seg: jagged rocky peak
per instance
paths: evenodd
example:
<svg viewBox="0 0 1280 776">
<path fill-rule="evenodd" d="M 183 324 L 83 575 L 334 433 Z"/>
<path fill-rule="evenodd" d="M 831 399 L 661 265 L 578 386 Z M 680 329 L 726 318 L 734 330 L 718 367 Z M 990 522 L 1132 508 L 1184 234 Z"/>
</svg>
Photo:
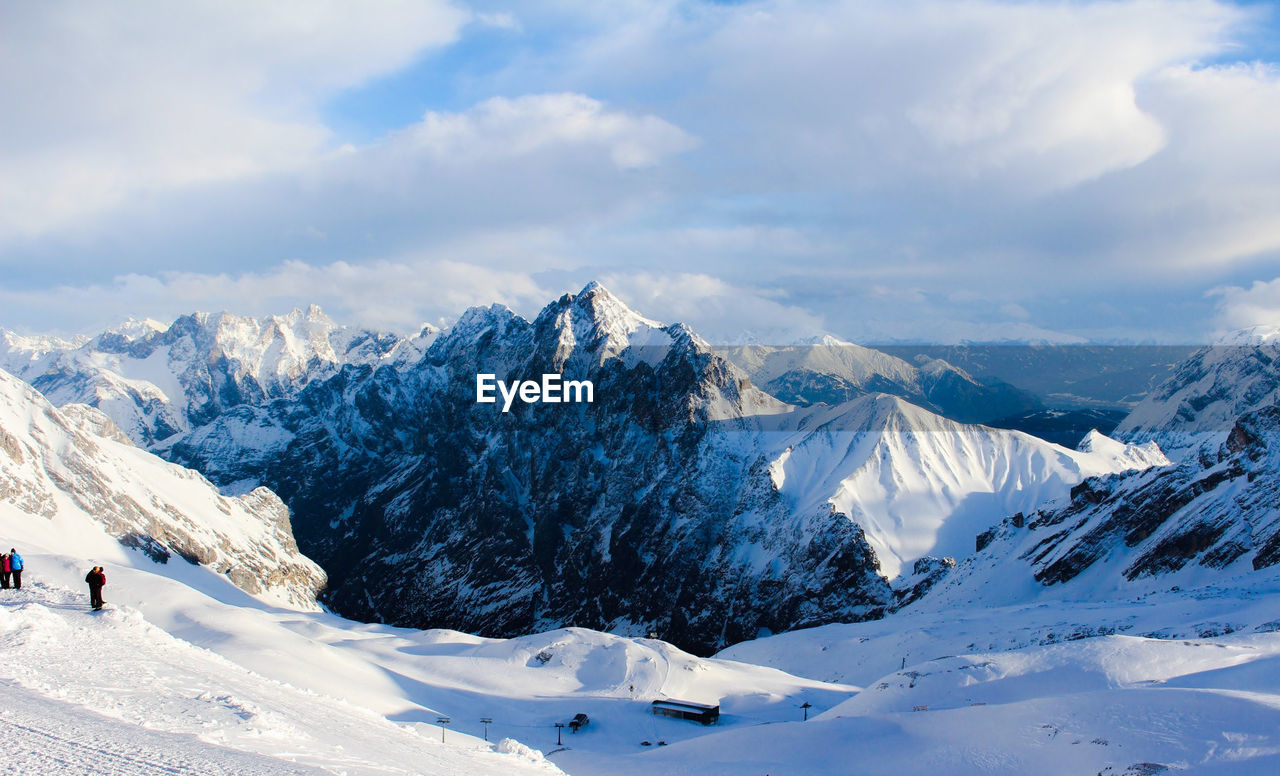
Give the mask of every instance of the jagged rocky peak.
<svg viewBox="0 0 1280 776">
<path fill-rule="evenodd" d="M 476 341 L 488 336 L 503 336 L 511 327 L 520 323 L 528 323 L 508 306 L 498 303 L 485 306 L 469 307 L 443 335 L 452 340 Z"/>
<path fill-rule="evenodd" d="M 575 357 L 587 361 L 582 365 L 588 368 L 597 366 L 630 350 L 629 362 L 644 361 L 651 364 L 661 360 L 672 340 L 664 325 L 640 315 L 596 281 L 592 281 L 577 294 L 565 294 L 542 310 L 533 323 L 537 329 L 553 329 L 556 340 L 552 359 L 554 368 L 561 369 Z"/>
<path fill-rule="evenodd" d="M 374 367 L 418 361 L 438 333 L 428 325 L 416 337 L 404 338 L 393 334 L 338 326 L 316 304 L 280 315 L 257 318 L 223 312 L 186 314 L 167 326 L 151 319 L 130 321 L 79 343 L 9 337 L 3 342 L 0 365 L 27 380 L 55 404 L 85 403 L 105 411 L 133 441 L 149 448 L 202 425 L 228 409 L 293 395 L 314 381 L 331 377 L 347 365 Z"/>
</svg>

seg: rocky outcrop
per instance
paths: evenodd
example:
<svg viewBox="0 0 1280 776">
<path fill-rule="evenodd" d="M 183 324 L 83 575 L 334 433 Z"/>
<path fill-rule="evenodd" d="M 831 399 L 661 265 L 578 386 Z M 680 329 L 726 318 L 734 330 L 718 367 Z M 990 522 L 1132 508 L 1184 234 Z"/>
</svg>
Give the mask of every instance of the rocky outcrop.
<svg viewBox="0 0 1280 776">
<path fill-rule="evenodd" d="M 80 405 L 57 411 L 31 387 L 0 371 L 0 498 L 35 520 L 67 519 L 96 524 L 123 544 L 147 554 L 154 561 L 167 564 L 174 556 L 224 574 L 249 593 L 266 594 L 300 608 L 316 608 L 315 598 L 326 580 L 319 567 L 299 553 L 291 528 L 287 507 L 265 487 L 239 498 L 227 498 L 199 473 L 168 463 L 121 440 L 119 431 L 101 412 Z"/>
</svg>

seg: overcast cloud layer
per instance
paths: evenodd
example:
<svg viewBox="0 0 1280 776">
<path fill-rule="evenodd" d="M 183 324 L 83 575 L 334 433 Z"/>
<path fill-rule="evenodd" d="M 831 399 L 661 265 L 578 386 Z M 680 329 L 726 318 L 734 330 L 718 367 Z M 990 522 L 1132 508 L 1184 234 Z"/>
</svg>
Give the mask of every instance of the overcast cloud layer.
<svg viewBox="0 0 1280 776">
<path fill-rule="evenodd" d="M 335 2 L 7 3 L 0 10 L 0 327 L 68 333 L 100 328 L 131 316 L 166 319 L 197 309 L 264 314 L 316 301 L 338 320 L 400 330 L 451 319 L 468 305 L 501 301 L 528 315 L 556 295 L 598 278 L 647 316 L 688 322 L 713 341 L 788 341 L 827 331 L 855 341 L 1055 340 L 1196 341 L 1225 329 L 1280 321 L 1280 70 L 1265 46 L 1280 25 L 1271 6 L 1206 2 L 675 2 Z"/>
</svg>

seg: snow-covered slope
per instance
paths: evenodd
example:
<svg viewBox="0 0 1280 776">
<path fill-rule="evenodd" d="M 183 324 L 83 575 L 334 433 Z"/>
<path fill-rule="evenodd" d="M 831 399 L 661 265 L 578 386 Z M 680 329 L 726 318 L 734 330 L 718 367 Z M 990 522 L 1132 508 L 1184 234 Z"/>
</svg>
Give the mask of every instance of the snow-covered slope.
<svg viewBox="0 0 1280 776">
<path fill-rule="evenodd" d="M 592 718 L 587 730 L 563 736 L 584 773 L 604 773 L 618 753 L 647 751 L 642 742 L 670 742 L 789 718 L 802 700 L 823 710 L 847 699 L 857 688 L 792 677 L 770 668 L 694 657 L 660 641 L 627 639 L 577 628 L 497 641 L 444 630 L 416 631 L 352 622 L 327 613 L 275 605 L 246 595 L 213 569 L 185 564 L 159 564 L 118 544 L 102 527 L 85 521 L 74 530 L 7 506 L 0 506 L 0 534 L 14 539 L 28 562 L 24 588 L 0 596 L 0 679 L 7 701 L 0 713 L 0 754 L 7 765 L 23 764 L 42 776 L 192 774 L 484 774 L 560 773 L 540 752 L 556 749 L 556 724 L 584 712 Z M 664 696 L 721 703 L 725 715 L 717 729 L 651 717 L 649 703 Z M 91 612 L 80 579 L 94 563 L 107 567 L 106 611 Z M 451 719 L 443 744 L 437 721 L 443 715 Z"/>
<path fill-rule="evenodd" d="M 805 723 L 759 729 L 746 754 L 742 735 L 716 736 L 671 749 L 662 758 L 710 763 L 709 774 L 754 770 L 804 774 L 839 772 L 840 763 L 857 762 L 860 774 L 1019 773 L 1055 774 L 1272 773 L 1280 762 L 1280 575 L 1274 571 L 1219 575 L 1215 584 L 1192 588 L 1169 586 L 1133 597 L 1104 597 L 1087 602 L 1053 594 L 1014 605 L 996 606 L 1008 586 L 1025 595 L 1018 579 L 993 579 L 969 589 L 973 599 L 936 599 L 931 606 L 912 605 L 882 620 L 801 630 L 735 645 L 718 656 L 773 667 L 818 679 L 864 687 L 857 696 Z M 616 773 L 640 773 L 640 762 L 630 771 L 623 760 Z M 817 757 L 794 757 L 796 752 L 822 751 Z"/>
<path fill-rule="evenodd" d="M 96 526 L 122 543 L 158 561 L 201 564 L 222 573 L 249 592 L 294 605 L 316 608 L 315 596 L 325 582 L 323 571 L 299 552 L 293 536 L 287 508 L 271 491 L 261 487 L 239 498 L 224 497 L 201 474 L 164 461 L 131 445 L 102 413 L 79 404 L 58 411 L 29 386 L 7 373 L 0 372 L 0 509 L 22 514 L 6 531 L 7 542 L 52 531 L 71 538 Z"/>
<path fill-rule="evenodd" d="M 892 580 L 915 560 L 928 556 L 964 558 L 975 550 L 975 540 L 997 517 L 1029 510 L 1067 496 L 1070 489 L 1088 476 L 1168 464 L 1158 447 L 1125 445 L 1098 434 L 1091 435 L 1086 450 L 1070 450 L 1015 431 L 955 423 L 896 397 L 877 395 L 829 408 L 812 408 L 787 419 L 791 431 L 771 440 L 781 450 L 772 455 L 768 468 L 775 486 L 800 514 L 823 505 L 859 523 L 876 553 L 882 572 Z"/>
<path fill-rule="evenodd" d="M 1228 334 L 1214 344 L 1198 351 L 1179 365 L 1171 377 L 1143 400 L 1115 430 L 1115 437 L 1132 441 L 1156 440 L 1173 458 L 1194 455 L 1203 444 L 1215 449 L 1243 413 L 1280 403 L 1280 326 L 1260 326 Z"/>
<path fill-rule="evenodd" d="M 1243 414 L 1215 456 L 1188 459 L 1175 466 L 1089 479 L 1074 488 L 1069 502 L 996 525 L 984 537 L 985 549 L 962 564 L 916 606 L 948 606 L 971 601 L 993 604 L 1063 599 L 1101 601 L 1116 597 L 1130 598 L 1173 587 L 1201 586 L 1274 568 L 1280 559 L 1280 407 Z"/>
<path fill-rule="evenodd" d="M 46 338 L 23 337 L 0 331 L 0 367 L 36 386 L 53 404 L 85 403 L 103 410 L 135 441 L 146 446 L 199 425 L 229 408 L 294 394 L 309 382 L 334 375 L 345 364 L 374 365 L 418 359 L 437 332 L 430 326 L 411 338 L 338 326 L 314 305 L 305 310 L 296 309 L 286 315 L 254 318 L 221 313 L 193 313 L 167 326 L 152 320 L 130 321 L 86 341 L 69 342 Z"/>
</svg>

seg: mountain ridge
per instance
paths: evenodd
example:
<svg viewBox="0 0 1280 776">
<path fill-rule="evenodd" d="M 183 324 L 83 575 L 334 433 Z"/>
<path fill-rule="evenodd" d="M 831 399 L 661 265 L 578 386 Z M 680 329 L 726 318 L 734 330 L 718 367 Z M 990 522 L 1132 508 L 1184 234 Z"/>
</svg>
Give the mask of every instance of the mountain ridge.
<svg viewBox="0 0 1280 776">
<path fill-rule="evenodd" d="M 529 321 L 500 305 L 473 308 L 425 344 L 420 356 L 341 363 L 288 391 L 233 392 L 190 428 L 152 446 L 166 458 L 200 471 L 231 493 L 267 484 L 291 506 L 298 543 L 330 573 L 325 601 L 346 614 L 405 625 L 437 625 L 507 636 L 571 623 L 638 635 L 655 631 L 693 650 L 708 651 L 768 631 L 879 616 L 897 601 L 888 579 L 938 549 L 962 556 L 976 534 L 1008 512 L 1066 496 L 1071 486 L 1087 475 L 1154 463 L 1128 453 L 1077 453 L 1013 432 L 958 425 L 899 399 L 871 396 L 836 405 L 794 408 L 756 387 L 750 377 L 683 324 L 662 325 L 635 312 L 597 283 L 552 301 Z M 484 371 L 506 379 L 534 379 L 550 371 L 595 383 L 595 404 L 515 405 L 509 413 L 475 402 L 475 375 Z M 213 369 L 208 375 L 234 376 L 235 370 Z"/>
</svg>

